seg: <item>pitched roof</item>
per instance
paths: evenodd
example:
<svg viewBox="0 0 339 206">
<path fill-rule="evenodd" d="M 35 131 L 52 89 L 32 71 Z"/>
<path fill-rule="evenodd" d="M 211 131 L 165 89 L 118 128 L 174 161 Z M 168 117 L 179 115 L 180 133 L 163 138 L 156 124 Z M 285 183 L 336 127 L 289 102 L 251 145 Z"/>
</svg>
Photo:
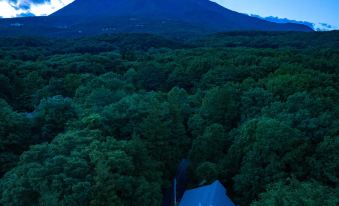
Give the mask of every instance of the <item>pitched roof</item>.
<svg viewBox="0 0 339 206">
<path fill-rule="evenodd" d="M 230 200 L 226 194 L 226 190 L 222 184 L 218 181 L 215 181 L 215 182 L 210 185 L 209 185 L 186 191 L 179 205 L 180 206 L 235 206 L 233 202 Z"/>
</svg>

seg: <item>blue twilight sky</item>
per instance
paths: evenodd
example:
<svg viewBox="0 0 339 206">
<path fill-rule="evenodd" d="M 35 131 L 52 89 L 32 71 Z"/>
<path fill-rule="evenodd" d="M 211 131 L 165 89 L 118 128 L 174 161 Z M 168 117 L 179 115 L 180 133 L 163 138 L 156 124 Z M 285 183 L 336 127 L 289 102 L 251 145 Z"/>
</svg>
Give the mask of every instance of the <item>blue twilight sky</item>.
<svg viewBox="0 0 339 206">
<path fill-rule="evenodd" d="M 285 18 L 303 21 L 307 21 L 318 24 L 319 23 L 326 23 L 332 25 L 337 29 L 339 29 L 339 0 L 212 0 L 230 9 L 243 13 L 260 15 L 264 17 L 271 16 L 276 16 L 281 18 Z M 11 17 L 29 15 L 47 15 L 55 11 L 72 2 L 74 0 L 0 0 L 0 17 Z"/>
<path fill-rule="evenodd" d="M 230 9 L 240 12 L 250 14 L 255 14 L 266 17 L 267 16 L 277 16 L 281 18 L 286 18 L 303 21 L 308 21 L 314 23 L 326 23 L 332 25 L 337 29 L 339 28 L 339 0 L 213 0 L 216 2 Z"/>
</svg>

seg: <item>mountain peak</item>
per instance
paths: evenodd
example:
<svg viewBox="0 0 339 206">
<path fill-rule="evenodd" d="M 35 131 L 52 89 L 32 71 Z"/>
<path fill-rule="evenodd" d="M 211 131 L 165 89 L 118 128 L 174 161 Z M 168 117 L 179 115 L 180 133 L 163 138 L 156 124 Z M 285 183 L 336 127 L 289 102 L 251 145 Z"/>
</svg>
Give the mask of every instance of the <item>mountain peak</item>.
<svg viewBox="0 0 339 206">
<path fill-rule="evenodd" d="M 187 12 L 195 10 L 198 8 L 201 9 L 202 4 L 214 4 L 208 0 L 142 0 L 102 0 L 99 2 L 96 0 L 77 0 L 72 3 L 64 8 L 51 15 L 54 16 L 117 16 L 152 16 L 157 15 L 168 16 L 178 16 L 179 14 L 183 15 L 183 12 Z"/>
<path fill-rule="evenodd" d="M 77 0 L 49 16 L 45 17 L 24 18 L 7 20 L 0 21 L 0 28 L 4 28 L 7 33 L 12 35 L 18 33 L 17 28 L 8 28 L 8 25 L 15 23 L 22 25 L 21 29 L 25 31 L 28 35 L 42 35 L 66 36 L 93 35 L 107 33 L 124 33 L 134 32 L 151 33 L 180 36 L 198 35 L 216 32 L 235 31 L 312 31 L 312 29 L 304 25 L 290 23 L 288 24 L 281 24 L 275 23 L 229 10 L 210 0 L 99 0 Z"/>
<path fill-rule="evenodd" d="M 209 0 L 103 0 L 99 1 L 95 0 L 77 0 L 69 5 L 51 15 L 52 16 L 73 17 L 71 16 L 86 18 L 106 17 L 140 17 L 152 19 L 169 19 L 194 24 L 198 26 L 207 27 L 218 31 L 239 30 L 259 30 L 282 31 L 290 30 L 297 31 L 311 31 L 311 28 L 304 25 L 294 24 L 277 24 L 260 19 L 235 12 L 225 8 Z"/>
</svg>

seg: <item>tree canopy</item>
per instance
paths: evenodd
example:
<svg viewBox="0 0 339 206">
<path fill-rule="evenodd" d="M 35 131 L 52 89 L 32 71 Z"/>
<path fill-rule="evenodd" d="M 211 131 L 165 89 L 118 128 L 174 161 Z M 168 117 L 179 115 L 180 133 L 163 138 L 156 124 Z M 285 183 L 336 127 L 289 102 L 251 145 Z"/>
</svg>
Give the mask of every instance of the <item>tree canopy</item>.
<svg viewBox="0 0 339 206">
<path fill-rule="evenodd" d="M 231 32 L 224 34 L 216 34 L 196 40 L 170 40 L 158 36 L 137 34 L 85 37 L 77 39 L 0 38 L 0 206 L 39 206 L 43 205 L 86 206 L 140 206 L 161 205 L 181 160 L 190 159 L 188 188 L 219 179 L 225 186 L 231 199 L 238 205 L 314 206 L 318 205 L 331 206 L 338 205 L 339 165 L 339 46 L 338 32 L 304 33 Z"/>
</svg>

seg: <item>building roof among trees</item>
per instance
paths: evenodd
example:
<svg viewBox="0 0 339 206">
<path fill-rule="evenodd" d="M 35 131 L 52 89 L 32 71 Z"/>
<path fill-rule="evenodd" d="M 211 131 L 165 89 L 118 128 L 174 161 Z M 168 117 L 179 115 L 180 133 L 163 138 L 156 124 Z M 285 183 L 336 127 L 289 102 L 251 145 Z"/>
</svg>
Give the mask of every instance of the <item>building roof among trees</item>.
<svg viewBox="0 0 339 206">
<path fill-rule="evenodd" d="M 222 184 L 221 184 L 218 180 L 213 183 L 209 185 L 201 187 L 186 191 L 179 205 L 180 206 L 235 206 L 235 205 L 227 195 L 226 190 Z"/>
</svg>

